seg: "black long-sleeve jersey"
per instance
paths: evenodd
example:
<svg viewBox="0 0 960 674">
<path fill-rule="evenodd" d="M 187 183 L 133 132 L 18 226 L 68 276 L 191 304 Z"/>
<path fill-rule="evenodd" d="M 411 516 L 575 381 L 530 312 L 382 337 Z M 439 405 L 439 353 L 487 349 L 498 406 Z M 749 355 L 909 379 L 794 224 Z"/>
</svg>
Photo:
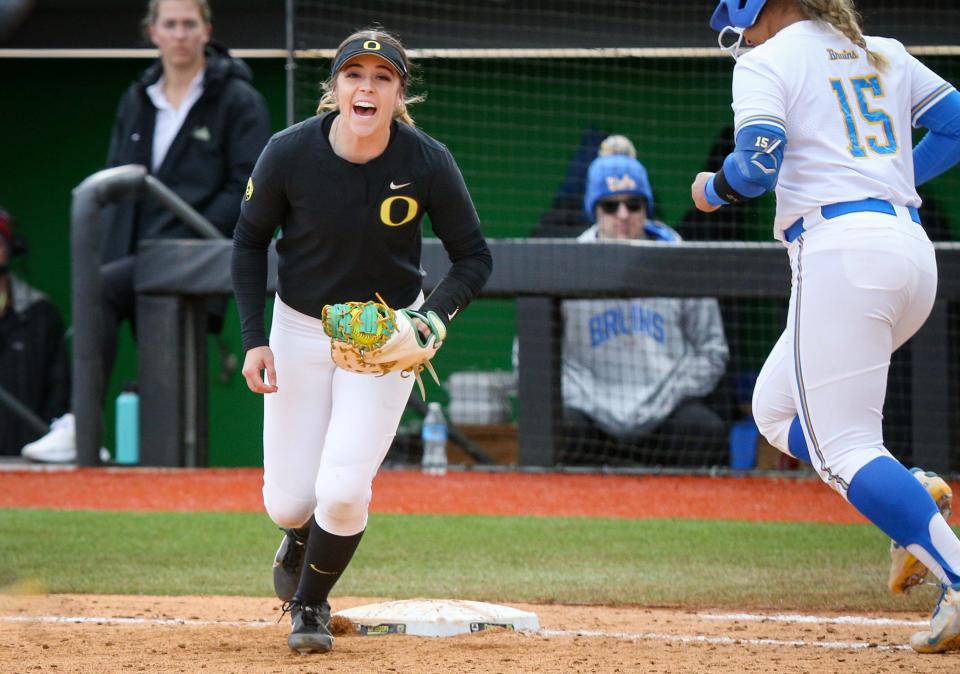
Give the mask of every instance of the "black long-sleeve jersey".
<svg viewBox="0 0 960 674">
<path fill-rule="evenodd" d="M 377 292 L 393 307 L 410 306 L 422 289 L 421 250 L 421 222 L 425 214 L 452 261 L 452 266 L 421 309 L 435 311 L 447 322 L 480 292 L 492 269 L 492 258 L 479 226 L 478 217 L 458 167 L 447 148 L 416 128 L 394 121 L 386 151 L 369 162 L 356 165 L 336 155 L 328 142 L 329 131 L 337 111 L 303 121 L 273 136 L 259 158 L 249 181 L 235 232 L 232 270 L 245 350 L 268 344 L 263 324 L 267 278 L 266 251 L 278 226 L 283 233 L 277 244 L 279 262 L 278 293 L 284 303 L 302 313 L 319 318 L 324 304 L 372 300 Z"/>
</svg>

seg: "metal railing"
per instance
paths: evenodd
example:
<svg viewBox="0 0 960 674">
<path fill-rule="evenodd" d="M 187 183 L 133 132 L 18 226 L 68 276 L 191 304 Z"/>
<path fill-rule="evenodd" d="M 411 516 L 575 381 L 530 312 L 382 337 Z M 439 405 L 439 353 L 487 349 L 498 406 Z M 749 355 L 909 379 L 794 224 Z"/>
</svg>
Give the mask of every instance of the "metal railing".
<svg viewBox="0 0 960 674">
<path fill-rule="evenodd" d="M 102 281 L 100 262 L 100 244 L 103 228 L 102 213 L 105 207 L 122 199 L 149 196 L 162 204 L 203 238 L 213 240 L 225 240 L 224 236 L 188 204 L 139 165 L 128 165 L 100 171 L 88 177 L 73 190 L 71 212 L 71 240 L 73 328 L 73 382 L 72 405 L 75 414 L 78 461 L 82 466 L 98 464 L 102 421 L 102 407 L 106 384 L 104 380 L 100 342 L 104 322 L 101 309 Z"/>
</svg>

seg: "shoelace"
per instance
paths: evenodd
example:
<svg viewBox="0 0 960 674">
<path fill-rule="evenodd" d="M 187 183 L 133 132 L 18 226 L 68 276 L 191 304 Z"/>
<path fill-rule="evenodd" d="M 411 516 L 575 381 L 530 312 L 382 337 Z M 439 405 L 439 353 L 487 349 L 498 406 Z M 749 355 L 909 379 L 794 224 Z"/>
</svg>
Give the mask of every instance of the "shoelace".
<svg viewBox="0 0 960 674">
<path fill-rule="evenodd" d="M 282 613 L 278 620 L 279 623 L 287 614 L 299 609 L 301 614 L 301 619 L 305 625 L 316 626 L 321 623 L 317 618 L 318 611 L 316 607 L 306 605 L 297 600 L 290 600 L 283 603 L 281 607 Z"/>
<path fill-rule="evenodd" d="M 298 600 L 290 600 L 283 603 L 281 607 L 282 612 L 277 622 L 280 622 L 287 614 L 292 612 L 296 609 L 301 610 L 301 619 L 304 625 L 313 628 L 321 629 L 329 634 L 329 608 L 324 606 L 314 606 L 305 604 Z"/>
<path fill-rule="evenodd" d="M 935 619 L 939 612 L 942 606 L 944 600 L 946 596 L 948 590 L 951 589 L 949 585 L 942 584 L 941 587 L 941 592 L 936 604 L 933 612 L 931 618 L 931 620 Z"/>
<path fill-rule="evenodd" d="M 936 582 L 928 582 L 927 584 L 940 586 L 941 591 L 934 609 L 931 619 L 935 619 L 942 607 L 945 599 L 947 598 L 948 591 L 952 590 L 960 592 L 960 583 L 953 585 Z"/>
<path fill-rule="evenodd" d="M 291 612 L 299 603 L 292 600 L 284 602 L 281 606 L 281 614 L 277 622 L 281 622 L 287 614 Z"/>
</svg>

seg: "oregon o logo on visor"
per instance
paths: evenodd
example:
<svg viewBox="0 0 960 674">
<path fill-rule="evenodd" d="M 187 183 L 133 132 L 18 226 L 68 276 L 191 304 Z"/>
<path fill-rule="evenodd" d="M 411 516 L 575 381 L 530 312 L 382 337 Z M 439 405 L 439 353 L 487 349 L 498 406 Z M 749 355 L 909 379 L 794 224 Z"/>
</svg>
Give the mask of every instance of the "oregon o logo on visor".
<svg viewBox="0 0 960 674">
<path fill-rule="evenodd" d="M 410 222 L 416 217 L 419 209 L 418 202 L 413 198 L 406 196 L 393 196 L 384 200 L 381 205 L 380 212 L 380 216 L 382 223 L 388 226 L 395 227 L 401 226 Z M 392 217 L 394 204 L 399 201 L 406 205 L 406 214 L 399 221 L 394 221 Z"/>
<path fill-rule="evenodd" d="M 380 43 L 374 40 L 368 40 L 363 43 L 363 49 L 367 50 L 376 51 L 380 51 L 381 47 Z"/>
</svg>

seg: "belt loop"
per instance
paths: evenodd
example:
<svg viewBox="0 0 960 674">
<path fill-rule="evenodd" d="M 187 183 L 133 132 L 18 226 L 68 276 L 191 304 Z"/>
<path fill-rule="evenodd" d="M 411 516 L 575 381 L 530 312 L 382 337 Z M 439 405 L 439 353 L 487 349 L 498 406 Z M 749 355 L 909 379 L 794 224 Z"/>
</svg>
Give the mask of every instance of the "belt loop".
<svg viewBox="0 0 960 674">
<path fill-rule="evenodd" d="M 784 237 L 787 242 L 791 243 L 804 233 L 804 218 L 802 217 L 794 222 L 791 226 L 784 230 Z"/>
</svg>

